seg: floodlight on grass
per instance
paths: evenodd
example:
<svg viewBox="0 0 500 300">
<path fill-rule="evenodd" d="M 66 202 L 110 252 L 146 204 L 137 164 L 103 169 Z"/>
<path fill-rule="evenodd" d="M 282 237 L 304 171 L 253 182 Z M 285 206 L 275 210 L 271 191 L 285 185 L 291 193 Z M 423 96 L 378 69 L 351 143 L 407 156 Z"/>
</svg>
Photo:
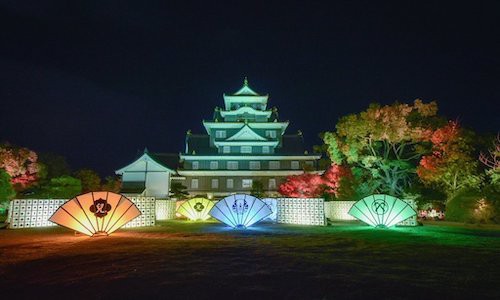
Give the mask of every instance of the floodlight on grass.
<svg viewBox="0 0 500 300">
<path fill-rule="evenodd" d="M 217 202 L 210 212 L 210 215 L 216 219 L 234 228 L 244 228 L 249 227 L 270 215 L 272 212 L 268 205 L 261 200 L 253 196 L 244 194 L 237 194 L 235 195 L 231 195 Z"/>
<path fill-rule="evenodd" d="M 102 233 L 109 235 L 130 221 L 139 216 L 141 212 L 132 201 L 122 195 L 110 192 L 92 192 L 83 194 L 71 199 L 59 207 L 53 215 L 49 219 L 49 221 L 90 236 Z"/>
<path fill-rule="evenodd" d="M 392 196 L 383 194 L 376 194 L 364 198 L 356 202 L 351 208 L 348 213 L 352 216 L 374 227 L 390 227 L 411 217 L 416 215 L 416 211 L 407 203 L 404 201 Z"/>
<path fill-rule="evenodd" d="M 215 204 L 211 200 L 204 198 L 193 198 L 186 201 L 182 204 L 178 208 L 177 212 L 191 220 L 206 220 L 210 218 L 209 212 Z"/>
</svg>

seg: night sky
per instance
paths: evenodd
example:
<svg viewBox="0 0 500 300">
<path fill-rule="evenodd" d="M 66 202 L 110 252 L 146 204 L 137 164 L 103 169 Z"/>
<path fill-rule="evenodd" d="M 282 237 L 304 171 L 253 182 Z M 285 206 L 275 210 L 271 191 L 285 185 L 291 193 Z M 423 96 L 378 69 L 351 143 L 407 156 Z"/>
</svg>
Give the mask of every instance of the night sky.
<svg viewBox="0 0 500 300">
<path fill-rule="evenodd" d="M 138 151 L 147 146 L 151 152 L 178 152 L 182 150 L 186 131 L 190 129 L 195 133 L 203 133 L 202 119 L 211 119 L 214 107 L 223 105 L 222 93 L 234 92 L 241 87 L 244 76 L 248 76 L 251 87 L 258 92 L 270 94 L 269 105 L 278 107 L 281 119 L 291 121 L 288 132 L 303 131 L 307 145 L 320 144 L 319 132 L 333 129 L 339 117 L 365 109 L 370 102 L 391 103 L 395 101 L 410 102 L 419 97 L 426 101 L 437 100 L 442 114 L 480 132 L 495 132 L 499 130 L 500 68 L 500 2 L 490 5 L 468 2 L 471 6 L 461 6 L 459 1 L 444 4 L 400 1 L 393 3 L 386 1 L 347 2 L 339 4 L 304 1 L 300 3 L 262 1 L 242 1 L 238 4 L 225 4 L 221 2 L 174 5 L 169 1 L 13 1 L 0 1 L 0 139 L 41 152 L 53 152 L 65 156 L 74 169 L 88 167 L 107 175 L 132 161 Z"/>
</svg>

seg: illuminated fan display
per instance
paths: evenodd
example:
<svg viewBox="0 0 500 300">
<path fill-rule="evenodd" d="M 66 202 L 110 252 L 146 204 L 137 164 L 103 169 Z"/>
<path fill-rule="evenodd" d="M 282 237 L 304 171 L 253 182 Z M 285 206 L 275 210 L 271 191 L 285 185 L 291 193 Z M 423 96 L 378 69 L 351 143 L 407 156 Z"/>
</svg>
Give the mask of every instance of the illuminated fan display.
<svg viewBox="0 0 500 300">
<path fill-rule="evenodd" d="M 272 211 L 266 203 L 259 199 L 250 195 L 242 194 L 235 194 L 227 197 L 217 202 L 210 212 L 210 215 L 216 219 L 234 228 L 245 228 L 250 226 L 272 214 Z"/>
<path fill-rule="evenodd" d="M 110 234 L 140 215 L 140 211 L 132 201 L 122 195 L 110 192 L 90 192 L 71 199 L 59 207 L 53 215 L 49 219 L 49 221 L 76 231 L 91 236 L 101 233 Z"/>
<path fill-rule="evenodd" d="M 215 204 L 213 202 L 207 199 L 203 198 L 194 198 L 184 202 L 184 203 L 179 206 L 177 212 L 191 220 L 206 220 L 210 218 L 209 212 Z"/>
<path fill-rule="evenodd" d="M 390 227 L 411 217 L 417 214 L 415 211 L 409 204 L 404 201 L 392 196 L 381 194 L 376 194 L 364 198 L 355 203 L 351 208 L 348 213 L 352 216 L 374 227 Z"/>
</svg>

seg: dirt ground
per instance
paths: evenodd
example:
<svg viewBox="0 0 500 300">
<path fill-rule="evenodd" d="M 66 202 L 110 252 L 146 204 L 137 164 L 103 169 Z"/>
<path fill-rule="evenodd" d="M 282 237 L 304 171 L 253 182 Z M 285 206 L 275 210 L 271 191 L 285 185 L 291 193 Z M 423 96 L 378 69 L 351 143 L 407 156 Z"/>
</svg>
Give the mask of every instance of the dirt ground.
<svg viewBox="0 0 500 300">
<path fill-rule="evenodd" d="M 262 224 L 244 231 L 230 229 L 219 223 L 194 223 L 187 221 L 168 221 L 155 227 L 120 230 L 113 235 L 90 238 L 59 227 L 43 229 L 0 230 L 0 289 L 2 298 L 13 299 L 69 299 L 130 299 L 140 297 L 187 299 L 272 299 L 292 298 L 300 299 L 382 298 L 386 299 L 465 298 L 500 298 L 500 227 L 459 226 L 442 223 L 438 225 L 428 224 L 417 228 L 374 229 L 356 224 L 336 224 L 326 227 L 314 227 L 268 224 Z"/>
</svg>

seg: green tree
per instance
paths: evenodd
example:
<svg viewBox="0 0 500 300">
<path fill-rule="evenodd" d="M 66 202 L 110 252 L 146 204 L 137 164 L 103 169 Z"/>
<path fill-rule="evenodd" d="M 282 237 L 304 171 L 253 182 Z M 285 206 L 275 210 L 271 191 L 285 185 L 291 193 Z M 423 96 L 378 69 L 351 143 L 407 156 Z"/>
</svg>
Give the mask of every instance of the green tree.
<svg viewBox="0 0 500 300">
<path fill-rule="evenodd" d="M 119 177 L 115 176 L 107 176 L 105 179 L 105 183 L 101 186 L 101 190 L 106 191 L 118 193 L 120 191 L 121 187 L 121 181 Z"/>
<path fill-rule="evenodd" d="M 11 183 L 11 179 L 9 174 L 4 170 L 0 168 L 0 207 L 5 205 L 14 197 L 15 197 L 16 193 Z"/>
<path fill-rule="evenodd" d="M 417 99 L 412 105 L 399 103 L 382 106 L 378 104 L 371 104 L 366 111 L 356 114 L 352 114 L 341 118 L 337 124 L 335 132 L 328 132 L 324 134 L 324 140 L 328 147 L 328 151 L 333 162 L 340 164 L 346 163 L 352 166 L 353 173 L 358 181 L 363 183 L 359 185 L 360 195 L 369 192 L 381 192 L 396 196 L 402 196 L 404 189 L 410 185 L 415 173 L 416 166 L 424 151 L 423 143 L 432 132 L 433 128 L 443 121 L 437 117 L 437 104 L 433 102 L 426 104 Z"/>
<path fill-rule="evenodd" d="M 332 162 L 328 154 L 328 145 L 324 144 L 320 145 L 313 145 L 313 152 L 319 154 L 321 154 L 321 158 L 318 162 L 318 169 L 321 170 L 326 170 L 331 166 Z M 323 141 L 325 133 L 321 133 L 320 132 L 319 136 Z M 313 168 L 307 169 L 307 165 L 304 168 L 305 171 L 312 171 L 315 169 Z"/>
<path fill-rule="evenodd" d="M 31 198 L 52 198 L 69 199 L 78 195 L 82 193 L 82 187 L 81 182 L 79 179 L 69 176 L 62 176 L 60 177 L 52 178 L 48 183 L 39 189 L 35 191 Z"/>
<path fill-rule="evenodd" d="M 46 178 L 49 179 L 62 176 L 71 174 L 71 170 L 69 165 L 66 160 L 66 158 L 60 155 L 55 154 L 51 153 L 40 153 L 39 156 L 39 162 L 45 165 L 46 171 Z"/>
<path fill-rule="evenodd" d="M 75 173 L 75 177 L 79 179 L 80 179 L 81 183 L 82 191 L 84 193 L 94 191 L 99 191 L 101 188 L 101 180 L 99 176 L 95 171 L 88 169 L 81 169 Z"/>
<path fill-rule="evenodd" d="M 263 197 L 264 195 L 264 184 L 259 180 L 254 180 L 252 183 L 251 194 L 256 197 L 259 198 Z"/>
<path fill-rule="evenodd" d="M 171 185 L 170 190 L 173 197 L 177 199 L 182 199 L 187 197 L 188 196 L 188 192 L 186 191 L 187 187 L 183 185 L 179 182 L 172 182 Z"/>
</svg>

